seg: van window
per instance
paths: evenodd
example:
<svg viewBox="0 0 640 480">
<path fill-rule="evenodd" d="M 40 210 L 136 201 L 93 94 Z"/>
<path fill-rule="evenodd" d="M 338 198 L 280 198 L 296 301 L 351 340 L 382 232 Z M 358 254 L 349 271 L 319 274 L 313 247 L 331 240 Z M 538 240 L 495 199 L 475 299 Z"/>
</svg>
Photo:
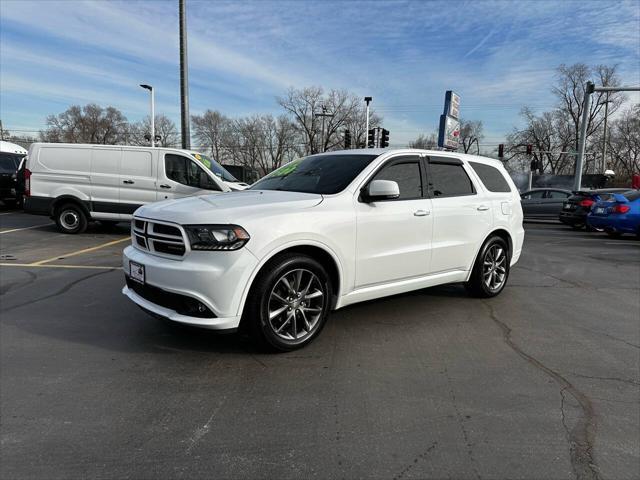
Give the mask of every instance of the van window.
<svg viewBox="0 0 640 480">
<path fill-rule="evenodd" d="M 92 155 L 92 149 L 88 148 L 41 147 L 38 160 L 41 165 L 50 170 L 56 171 L 79 172 L 85 173 L 89 171 Z"/>
<path fill-rule="evenodd" d="M 200 189 L 221 191 L 218 186 L 209 176 L 205 171 L 189 158 L 180 155 L 170 154 L 165 154 L 165 170 L 167 178 L 181 184 Z"/>
<path fill-rule="evenodd" d="M 145 151 L 123 150 L 121 169 L 121 175 L 126 176 L 148 177 L 152 177 L 152 155 L 150 151 Z"/>
<path fill-rule="evenodd" d="M 445 163 L 439 163 L 435 162 L 430 162 L 430 171 L 433 196 L 437 198 L 443 197 L 462 196 L 475 194 L 475 189 L 469 177 L 461 164 Z"/>
<path fill-rule="evenodd" d="M 487 189 L 492 192 L 510 192 L 511 190 L 509 185 L 500 171 L 494 167 L 486 164 L 470 161 L 469 163 Z"/>
</svg>

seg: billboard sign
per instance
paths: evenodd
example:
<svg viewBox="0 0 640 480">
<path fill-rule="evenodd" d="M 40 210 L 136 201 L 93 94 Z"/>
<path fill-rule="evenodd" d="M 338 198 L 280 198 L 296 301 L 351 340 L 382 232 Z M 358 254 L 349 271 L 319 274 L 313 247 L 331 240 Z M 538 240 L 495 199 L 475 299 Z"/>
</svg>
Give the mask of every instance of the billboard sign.
<svg viewBox="0 0 640 480">
<path fill-rule="evenodd" d="M 445 97 L 444 111 L 440 118 L 438 142 L 438 147 L 456 150 L 458 146 L 460 135 L 460 124 L 459 120 L 460 102 L 460 97 L 454 91 L 447 91 Z"/>
</svg>

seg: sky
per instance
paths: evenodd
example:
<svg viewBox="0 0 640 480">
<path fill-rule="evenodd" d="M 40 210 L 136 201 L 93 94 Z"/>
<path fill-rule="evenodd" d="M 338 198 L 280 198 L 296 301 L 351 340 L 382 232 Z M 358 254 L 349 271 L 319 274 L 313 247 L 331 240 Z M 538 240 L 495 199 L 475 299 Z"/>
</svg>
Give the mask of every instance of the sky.
<svg viewBox="0 0 640 480">
<path fill-rule="evenodd" d="M 261 113 L 282 113 L 275 99 L 291 87 L 317 86 L 349 90 L 360 96 L 373 96 L 372 106 L 384 117 L 383 126 L 391 131 L 391 145 L 404 145 L 421 134 L 436 131 L 446 89 L 461 95 L 461 117 L 484 122 L 484 146 L 496 145 L 520 123 L 519 112 L 526 104 L 538 112 L 552 108 L 555 102 L 551 92 L 558 65 L 578 63 L 617 65 L 623 84 L 640 85 L 640 1 L 460 1 L 440 2 L 418 1 L 205 1 L 187 0 L 188 55 L 191 114 L 199 114 L 210 108 L 232 117 Z M 153 85 L 156 92 L 156 112 L 169 116 L 179 126 L 178 0 L 131 1 L 29 0 L 0 0 L 0 118 L 8 131 L 28 134 L 44 128 L 46 115 L 64 112 L 70 105 L 92 103 L 119 108 L 130 121 L 138 121 L 149 113 L 148 92 L 138 86 L 141 82 Z M 640 102 L 640 95 L 633 93 L 629 101 Z"/>
</svg>

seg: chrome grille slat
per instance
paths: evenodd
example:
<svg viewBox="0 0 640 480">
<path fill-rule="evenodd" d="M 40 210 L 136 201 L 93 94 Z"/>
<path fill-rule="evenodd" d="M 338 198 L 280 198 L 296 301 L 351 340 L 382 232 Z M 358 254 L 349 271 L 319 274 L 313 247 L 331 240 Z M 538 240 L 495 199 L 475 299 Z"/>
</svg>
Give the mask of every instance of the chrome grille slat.
<svg viewBox="0 0 640 480">
<path fill-rule="evenodd" d="M 186 243 L 183 231 L 180 227 L 157 221 L 135 218 L 132 223 L 132 244 L 134 248 L 161 256 L 172 258 L 182 258 L 186 253 Z M 177 231 L 181 235 L 173 235 L 167 232 Z"/>
</svg>

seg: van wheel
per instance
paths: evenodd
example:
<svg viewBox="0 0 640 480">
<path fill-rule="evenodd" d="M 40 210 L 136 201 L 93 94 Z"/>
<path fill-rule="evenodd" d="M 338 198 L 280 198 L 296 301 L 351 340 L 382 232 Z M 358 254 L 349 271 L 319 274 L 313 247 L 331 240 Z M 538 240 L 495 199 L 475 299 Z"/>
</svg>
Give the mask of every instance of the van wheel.
<svg viewBox="0 0 640 480">
<path fill-rule="evenodd" d="M 506 284 L 510 269 L 510 254 L 507 243 L 500 236 L 492 236 L 484 244 L 475 262 L 470 279 L 465 285 L 466 288 L 471 295 L 486 298 L 496 296 L 502 291 Z"/>
<path fill-rule="evenodd" d="M 250 293 L 245 310 L 245 318 L 250 336 L 260 347 L 278 351 L 291 351 L 307 345 L 319 334 L 325 324 L 330 308 L 331 287 L 329 277 L 322 265 L 309 256 L 294 253 L 281 255 L 259 274 Z"/>
<path fill-rule="evenodd" d="M 69 203 L 63 205 L 56 209 L 55 220 L 58 228 L 62 233 L 73 234 L 83 233 L 87 229 L 88 220 L 84 211 L 77 204 Z"/>
</svg>

